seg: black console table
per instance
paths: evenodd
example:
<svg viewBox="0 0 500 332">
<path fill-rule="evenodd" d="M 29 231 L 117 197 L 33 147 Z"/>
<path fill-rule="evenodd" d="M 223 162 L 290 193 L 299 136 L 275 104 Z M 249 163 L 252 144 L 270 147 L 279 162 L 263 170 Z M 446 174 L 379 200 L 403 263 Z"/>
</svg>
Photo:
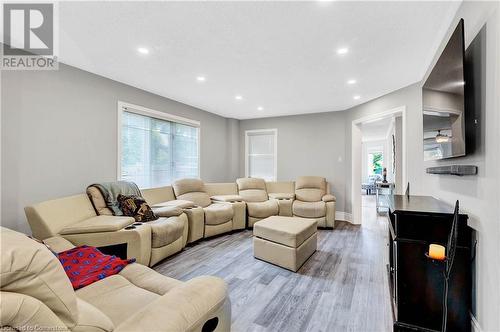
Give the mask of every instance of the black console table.
<svg viewBox="0 0 500 332">
<path fill-rule="evenodd" d="M 429 244 L 434 243 L 446 246 L 453 218 L 453 206 L 431 197 L 425 196 L 415 196 L 395 195 L 389 199 L 389 263 L 388 267 L 395 321 L 394 326 L 394 331 L 440 331 L 442 322 L 442 306 L 444 279 L 443 275 L 444 263 L 429 259 L 425 255 L 428 250 Z M 459 218 L 458 231 L 458 245 L 449 284 L 448 301 L 448 318 L 447 331 L 471 331 L 470 307 L 471 303 L 471 229 L 467 224 L 467 215 L 461 214 Z"/>
</svg>

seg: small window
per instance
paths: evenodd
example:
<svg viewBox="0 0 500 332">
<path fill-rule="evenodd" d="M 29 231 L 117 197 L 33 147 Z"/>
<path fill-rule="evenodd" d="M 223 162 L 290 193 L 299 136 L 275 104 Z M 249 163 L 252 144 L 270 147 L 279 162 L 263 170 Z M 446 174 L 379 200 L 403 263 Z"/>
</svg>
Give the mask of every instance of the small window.
<svg viewBox="0 0 500 332">
<path fill-rule="evenodd" d="M 276 180 L 277 174 L 277 161 L 276 157 L 277 143 L 277 129 L 264 129 L 260 130 L 250 130 L 245 132 L 246 135 L 245 140 L 246 162 L 245 168 L 246 176 L 249 177 L 262 178 L 269 181 L 273 181 Z"/>
<path fill-rule="evenodd" d="M 118 167 L 120 180 L 134 181 L 140 188 L 149 188 L 168 185 L 181 178 L 199 178 L 199 123 L 194 121 L 128 104 L 120 103 L 119 108 L 120 129 Z"/>
</svg>

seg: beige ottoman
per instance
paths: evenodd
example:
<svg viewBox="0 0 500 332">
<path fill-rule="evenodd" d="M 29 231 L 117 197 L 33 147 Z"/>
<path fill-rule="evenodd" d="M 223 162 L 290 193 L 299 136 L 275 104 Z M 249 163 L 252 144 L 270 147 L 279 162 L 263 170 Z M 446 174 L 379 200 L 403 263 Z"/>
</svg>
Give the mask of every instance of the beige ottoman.
<svg viewBox="0 0 500 332">
<path fill-rule="evenodd" d="M 317 221 L 309 219 L 294 217 L 272 216 L 255 223 L 253 231 L 254 237 L 254 256 L 257 258 L 296 272 L 316 250 L 317 244 Z"/>
</svg>

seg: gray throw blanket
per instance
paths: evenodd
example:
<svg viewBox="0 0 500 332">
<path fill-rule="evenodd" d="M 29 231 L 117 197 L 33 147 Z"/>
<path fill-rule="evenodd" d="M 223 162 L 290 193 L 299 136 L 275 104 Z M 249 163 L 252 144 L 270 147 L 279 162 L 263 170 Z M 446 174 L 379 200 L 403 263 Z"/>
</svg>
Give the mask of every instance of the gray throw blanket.
<svg viewBox="0 0 500 332">
<path fill-rule="evenodd" d="M 134 182 L 122 181 L 116 181 L 114 182 L 107 182 L 92 184 L 91 186 L 97 187 L 103 196 L 107 206 L 112 212 L 116 216 L 122 216 L 123 214 L 118 203 L 117 198 L 119 194 L 126 195 L 134 195 L 142 197 L 141 193 L 138 187 Z"/>
</svg>

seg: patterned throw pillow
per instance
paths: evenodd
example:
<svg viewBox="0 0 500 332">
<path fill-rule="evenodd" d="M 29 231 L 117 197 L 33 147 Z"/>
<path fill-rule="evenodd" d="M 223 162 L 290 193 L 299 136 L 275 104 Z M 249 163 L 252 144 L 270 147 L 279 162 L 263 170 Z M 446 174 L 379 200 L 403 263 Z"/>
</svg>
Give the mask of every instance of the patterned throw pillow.
<svg viewBox="0 0 500 332">
<path fill-rule="evenodd" d="M 112 275 L 117 274 L 128 264 L 135 262 L 135 259 L 123 260 L 115 256 L 105 255 L 96 248 L 94 247 L 83 245 L 59 253 L 58 257 L 72 285 L 75 290 L 86 286 Z"/>
<path fill-rule="evenodd" d="M 120 208 L 125 216 L 129 216 L 133 217 L 138 222 L 144 222 L 156 220 L 159 218 L 155 215 L 150 207 L 142 197 L 134 195 L 123 195 L 119 194 L 117 198 Z"/>
</svg>

